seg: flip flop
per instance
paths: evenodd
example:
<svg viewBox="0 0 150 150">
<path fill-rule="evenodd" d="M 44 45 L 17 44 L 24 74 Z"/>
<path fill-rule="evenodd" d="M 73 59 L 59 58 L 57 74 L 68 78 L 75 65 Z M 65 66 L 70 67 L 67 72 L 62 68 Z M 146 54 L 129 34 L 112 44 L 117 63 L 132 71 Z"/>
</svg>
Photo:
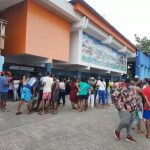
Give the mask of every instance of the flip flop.
<svg viewBox="0 0 150 150">
<path fill-rule="evenodd" d="M 52 112 L 52 114 L 57 114 L 59 112 L 54 112 L 56 111 Z"/>
<path fill-rule="evenodd" d="M 150 136 L 146 135 L 146 138 L 149 139 L 150 139 Z"/>
<path fill-rule="evenodd" d="M 140 134 L 140 133 L 144 133 L 144 131 L 135 131 Z"/>
<path fill-rule="evenodd" d="M 37 114 L 41 115 L 45 115 L 45 113 L 40 112 Z"/>
<path fill-rule="evenodd" d="M 21 112 L 17 112 L 16 115 L 21 115 L 23 113 Z"/>
</svg>

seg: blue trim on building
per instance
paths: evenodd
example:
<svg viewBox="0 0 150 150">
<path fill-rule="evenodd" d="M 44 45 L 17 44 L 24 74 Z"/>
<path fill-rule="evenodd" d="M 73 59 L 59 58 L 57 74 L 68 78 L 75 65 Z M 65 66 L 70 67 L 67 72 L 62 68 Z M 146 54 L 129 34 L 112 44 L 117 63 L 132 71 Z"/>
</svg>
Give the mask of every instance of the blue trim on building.
<svg viewBox="0 0 150 150">
<path fill-rule="evenodd" d="M 135 74 L 139 76 L 140 79 L 149 78 L 150 78 L 150 56 L 149 56 L 145 53 L 139 50 L 137 50 L 136 61 L 136 69 Z"/>
<path fill-rule="evenodd" d="M 47 63 L 45 64 L 46 72 L 52 73 L 51 72 L 52 64 L 51 63 Z"/>
</svg>

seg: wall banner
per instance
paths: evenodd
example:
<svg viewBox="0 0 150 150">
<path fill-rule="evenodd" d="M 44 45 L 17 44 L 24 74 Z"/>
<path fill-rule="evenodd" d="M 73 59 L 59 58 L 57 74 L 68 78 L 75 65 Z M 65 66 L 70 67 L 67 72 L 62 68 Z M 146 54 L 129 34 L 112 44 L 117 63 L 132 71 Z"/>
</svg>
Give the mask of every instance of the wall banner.
<svg viewBox="0 0 150 150">
<path fill-rule="evenodd" d="M 117 50 L 105 44 L 102 44 L 101 41 L 94 37 L 84 32 L 83 35 L 82 52 L 81 57 L 81 61 L 85 63 L 89 63 L 95 65 L 101 66 L 111 70 L 112 69 L 118 70 L 118 72 L 121 71 L 127 72 L 127 58 L 126 54 L 119 52 L 117 52 Z"/>
</svg>

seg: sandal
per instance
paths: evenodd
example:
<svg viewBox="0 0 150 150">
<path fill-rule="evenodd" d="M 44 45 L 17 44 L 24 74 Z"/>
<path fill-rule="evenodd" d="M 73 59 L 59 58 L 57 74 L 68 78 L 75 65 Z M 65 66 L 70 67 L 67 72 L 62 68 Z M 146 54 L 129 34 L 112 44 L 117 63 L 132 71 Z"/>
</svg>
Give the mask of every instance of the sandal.
<svg viewBox="0 0 150 150">
<path fill-rule="evenodd" d="M 144 133 L 144 131 L 135 131 L 140 134 L 140 133 Z"/>
<path fill-rule="evenodd" d="M 17 112 L 16 115 L 21 115 L 23 113 L 21 112 Z"/>
<path fill-rule="evenodd" d="M 57 111 L 53 111 L 52 114 L 57 114 L 58 112 Z"/>
<path fill-rule="evenodd" d="M 45 113 L 43 112 L 39 112 L 39 115 L 45 115 Z"/>
</svg>

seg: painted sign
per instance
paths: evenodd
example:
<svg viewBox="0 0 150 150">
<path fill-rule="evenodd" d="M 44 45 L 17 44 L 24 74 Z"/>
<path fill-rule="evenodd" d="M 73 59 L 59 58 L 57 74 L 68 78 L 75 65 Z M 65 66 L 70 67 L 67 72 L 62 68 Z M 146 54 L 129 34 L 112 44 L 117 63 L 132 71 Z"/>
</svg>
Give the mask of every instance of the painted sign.
<svg viewBox="0 0 150 150">
<path fill-rule="evenodd" d="M 85 63 L 88 63 L 104 67 L 108 69 L 109 70 L 113 69 L 116 70 L 126 72 L 127 70 L 127 58 L 125 54 L 123 53 L 118 52 L 113 48 L 105 44 L 102 44 L 101 41 L 88 34 L 84 32 L 83 34 L 83 38 L 82 49 L 81 61 Z"/>
<path fill-rule="evenodd" d="M 20 70 L 29 71 L 33 72 L 34 70 L 34 68 L 30 67 L 18 66 L 10 66 L 9 69 L 12 70 Z"/>
</svg>

